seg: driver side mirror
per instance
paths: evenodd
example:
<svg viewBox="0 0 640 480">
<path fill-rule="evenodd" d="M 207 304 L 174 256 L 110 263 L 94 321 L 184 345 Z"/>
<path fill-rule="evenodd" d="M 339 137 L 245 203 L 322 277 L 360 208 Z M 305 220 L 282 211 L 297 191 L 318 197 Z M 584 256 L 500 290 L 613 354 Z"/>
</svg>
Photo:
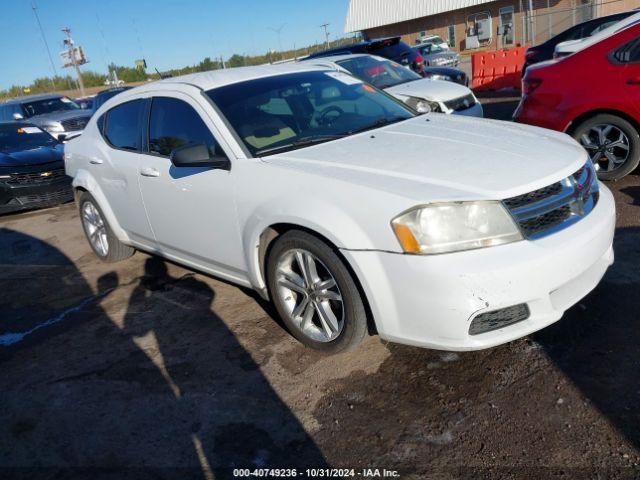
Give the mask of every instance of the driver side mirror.
<svg viewBox="0 0 640 480">
<path fill-rule="evenodd" d="M 16 120 L 23 120 L 24 118 L 25 117 L 21 114 L 16 112 L 12 114 L 13 119 Z"/>
<path fill-rule="evenodd" d="M 175 167 L 208 167 L 216 169 L 230 170 L 231 166 L 229 159 L 221 155 L 211 155 L 208 148 L 205 144 L 187 144 L 174 149 L 170 155 L 170 160 Z"/>
</svg>

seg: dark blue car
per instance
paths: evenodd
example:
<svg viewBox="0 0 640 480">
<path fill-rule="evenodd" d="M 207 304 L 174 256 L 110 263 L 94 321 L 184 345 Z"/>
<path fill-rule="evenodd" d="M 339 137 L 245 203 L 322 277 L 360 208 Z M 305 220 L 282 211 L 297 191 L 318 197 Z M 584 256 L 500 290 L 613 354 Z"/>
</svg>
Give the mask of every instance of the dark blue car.
<svg viewBox="0 0 640 480">
<path fill-rule="evenodd" d="M 35 125 L 22 122 L 13 122 L 9 123 L 0 123 L 0 214 L 24 210 L 51 206 L 72 200 L 71 178 L 65 174 L 63 154 L 63 144 Z"/>
</svg>

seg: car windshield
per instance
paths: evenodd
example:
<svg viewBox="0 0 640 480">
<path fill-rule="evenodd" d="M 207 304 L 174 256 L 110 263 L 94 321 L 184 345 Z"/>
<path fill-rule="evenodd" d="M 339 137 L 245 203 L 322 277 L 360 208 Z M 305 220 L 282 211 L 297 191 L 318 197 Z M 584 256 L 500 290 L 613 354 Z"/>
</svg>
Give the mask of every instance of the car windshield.
<svg viewBox="0 0 640 480">
<path fill-rule="evenodd" d="M 426 44 L 419 47 L 420 50 L 423 55 L 426 55 L 440 53 L 444 52 L 444 49 L 438 45 L 434 44 Z"/>
<path fill-rule="evenodd" d="M 356 77 L 382 89 L 404 83 L 421 79 L 421 76 L 410 70 L 395 62 L 370 56 L 362 56 L 339 61 L 336 63 L 353 74 Z"/>
<path fill-rule="evenodd" d="M 413 117 L 415 113 L 399 101 L 369 85 L 345 73 L 332 71 L 313 71 L 274 76 L 241 82 L 211 90 L 206 93 L 223 113 L 252 155 L 261 156 L 304 147 L 313 144 L 331 140 Z"/>
<path fill-rule="evenodd" d="M 33 149 L 41 147 L 50 147 L 59 144 L 53 137 L 39 128 L 34 126 L 23 126 L 8 124 L 6 125 L 0 125 L 0 151 L 5 153 L 21 151 Z"/>
<path fill-rule="evenodd" d="M 81 108 L 74 102 L 66 97 L 55 97 L 53 98 L 27 102 L 21 104 L 26 117 L 30 117 L 40 115 L 61 111 L 78 110 Z"/>
</svg>

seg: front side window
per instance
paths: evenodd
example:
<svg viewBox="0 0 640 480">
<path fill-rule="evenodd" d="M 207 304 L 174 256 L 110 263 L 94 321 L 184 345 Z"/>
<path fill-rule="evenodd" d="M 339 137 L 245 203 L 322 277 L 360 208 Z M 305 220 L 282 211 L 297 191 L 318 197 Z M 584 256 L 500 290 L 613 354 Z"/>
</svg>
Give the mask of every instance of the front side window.
<svg viewBox="0 0 640 480">
<path fill-rule="evenodd" d="M 361 56 L 335 62 L 340 66 L 347 70 L 356 77 L 377 87 L 382 89 L 403 83 L 418 80 L 423 77 L 397 63 L 391 61 L 379 59 L 369 56 Z"/>
<path fill-rule="evenodd" d="M 124 103 L 111 108 L 107 113 L 103 132 L 106 139 L 113 147 L 126 150 L 137 151 L 141 150 L 141 125 L 145 104 L 144 100 L 140 99 Z"/>
<path fill-rule="evenodd" d="M 56 97 L 52 98 L 22 103 L 22 109 L 25 117 L 29 117 L 62 111 L 77 110 L 81 108 L 74 102 L 66 97 Z"/>
<path fill-rule="evenodd" d="M 399 101 L 369 85 L 345 73 L 332 71 L 312 71 L 273 76 L 241 82 L 211 90 L 206 93 L 220 109 L 251 154 L 258 156 L 271 154 L 303 147 L 315 143 L 331 140 L 413 117 L 415 113 Z"/>
<path fill-rule="evenodd" d="M 212 156 L 219 153 L 215 140 L 211 132 L 197 112 L 187 103 L 179 99 L 167 97 L 155 97 L 152 102 L 149 127 L 149 152 L 161 155 L 169 156 L 174 149 L 187 144 L 205 144 Z"/>
</svg>

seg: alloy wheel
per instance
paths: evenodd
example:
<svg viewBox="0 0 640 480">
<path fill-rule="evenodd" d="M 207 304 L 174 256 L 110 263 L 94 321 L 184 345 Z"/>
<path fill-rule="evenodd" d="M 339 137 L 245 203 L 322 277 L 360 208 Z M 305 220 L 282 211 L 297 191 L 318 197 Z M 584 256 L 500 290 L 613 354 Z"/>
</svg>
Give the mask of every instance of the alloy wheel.
<svg viewBox="0 0 640 480">
<path fill-rule="evenodd" d="M 624 165 L 628 159 L 630 154 L 630 141 L 626 134 L 619 128 L 610 124 L 599 124 L 592 127 L 580 137 L 580 144 L 587 150 L 594 165 L 599 165 L 601 171 L 608 172 L 616 170 Z"/>
<path fill-rule="evenodd" d="M 83 204 L 82 211 L 82 220 L 84 224 L 88 239 L 95 251 L 102 257 L 106 257 L 109 251 L 109 247 L 106 228 L 105 224 L 98 210 L 92 202 L 87 201 Z"/>
<path fill-rule="evenodd" d="M 310 252 L 303 249 L 293 249 L 284 253 L 277 263 L 276 270 L 277 294 L 285 307 L 289 321 L 305 335 L 313 340 L 321 342 L 330 342 L 339 336 L 344 326 L 344 319 L 345 315 L 342 295 L 334 277 L 324 264 Z"/>
</svg>

